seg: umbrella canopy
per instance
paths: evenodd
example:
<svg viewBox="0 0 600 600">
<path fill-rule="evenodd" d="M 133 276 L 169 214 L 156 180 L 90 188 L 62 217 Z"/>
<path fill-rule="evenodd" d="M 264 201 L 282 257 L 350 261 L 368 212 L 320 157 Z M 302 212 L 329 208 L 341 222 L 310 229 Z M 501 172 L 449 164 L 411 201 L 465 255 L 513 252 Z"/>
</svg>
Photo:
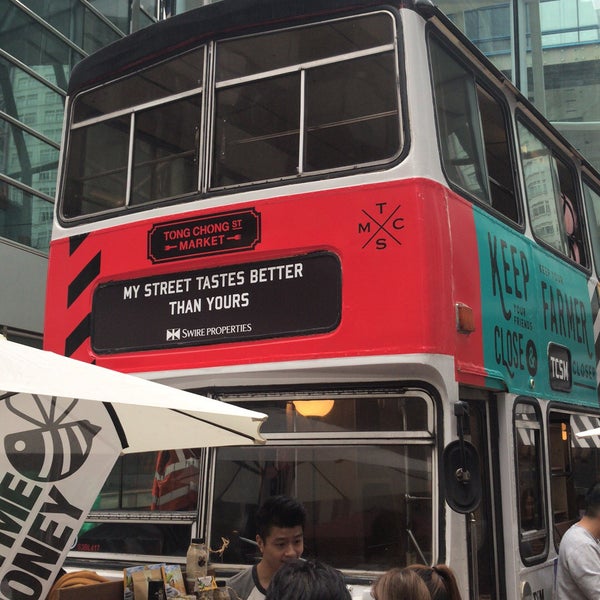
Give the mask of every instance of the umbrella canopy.
<svg viewBox="0 0 600 600">
<path fill-rule="evenodd" d="M 16 393 L 110 403 L 121 431 L 124 452 L 138 452 L 171 448 L 212 447 L 265 442 L 258 431 L 266 415 L 132 376 L 113 371 L 12 342 L 0 336 L 0 397 Z M 19 404 L 19 398 L 12 398 L 13 405 Z"/>
<path fill-rule="evenodd" d="M 93 503 L 118 457 L 122 453 L 169 449 L 264 443 L 259 431 L 265 415 L 165 386 L 10 342 L 0 335 L 0 585 L 3 599 L 40 599 L 46 596 Z"/>
</svg>

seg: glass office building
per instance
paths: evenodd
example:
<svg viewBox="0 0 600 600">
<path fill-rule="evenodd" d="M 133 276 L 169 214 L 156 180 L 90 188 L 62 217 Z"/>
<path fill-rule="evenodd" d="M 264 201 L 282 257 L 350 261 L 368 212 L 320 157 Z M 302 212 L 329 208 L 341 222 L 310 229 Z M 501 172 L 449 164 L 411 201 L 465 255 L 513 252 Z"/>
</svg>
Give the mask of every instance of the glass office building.
<svg viewBox="0 0 600 600">
<path fill-rule="evenodd" d="M 40 345 L 41 339 L 47 258 L 56 185 L 65 96 L 69 76 L 73 66 L 85 56 L 132 31 L 156 21 L 160 16 L 160 7 L 157 0 L 53 0 L 0 0 L 0 147 L 0 333 L 12 339 Z"/>
<path fill-rule="evenodd" d="M 160 19 L 192 9 L 211 0 L 0 0 L 0 178 L 0 333 L 40 336 L 42 329 L 46 262 L 56 184 L 65 92 L 71 68 L 83 57 L 120 37 Z M 438 0 L 438 5 L 499 68 L 504 71 L 553 123 L 596 167 L 600 169 L 600 0 L 515 0 L 508 2 L 477 0 Z"/>
<path fill-rule="evenodd" d="M 437 3 L 463 31 L 522 91 L 537 107 L 582 153 L 596 168 L 600 170 L 600 0 L 514 0 L 510 2 L 499 2 L 476 0 L 441 0 Z"/>
</svg>

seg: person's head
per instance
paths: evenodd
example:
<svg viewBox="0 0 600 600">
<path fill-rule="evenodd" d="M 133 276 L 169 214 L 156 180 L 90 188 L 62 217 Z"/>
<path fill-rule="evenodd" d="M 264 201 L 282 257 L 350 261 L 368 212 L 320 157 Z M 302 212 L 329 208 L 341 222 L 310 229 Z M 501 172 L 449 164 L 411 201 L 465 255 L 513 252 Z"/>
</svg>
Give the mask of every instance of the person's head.
<svg viewBox="0 0 600 600">
<path fill-rule="evenodd" d="M 286 496 L 276 496 L 267 499 L 259 509 L 256 516 L 257 535 L 256 540 L 264 562 L 269 569 L 274 572 L 287 562 L 300 558 L 304 549 L 304 527 L 306 519 L 306 512 L 301 503 L 294 499 Z"/>
<path fill-rule="evenodd" d="M 456 577 L 449 567 L 445 565 L 437 565 L 433 567 L 422 565 L 412 565 L 406 568 L 416 573 L 423 580 L 429 591 L 432 600 L 461 600 L 461 596 L 458 587 Z"/>
<path fill-rule="evenodd" d="M 373 586 L 371 594 L 375 600 L 431 600 L 431 596 L 425 584 L 416 572 L 406 569 L 394 568 L 387 572 L 378 579 Z"/>
<path fill-rule="evenodd" d="M 351 596 L 345 584 L 343 577 L 340 572 L 325 564 L 318 561 L 312 561 L 295 560 L 282 566 L 273 577 L 267 591 L 266 600 L 351 600 Z"/>
<path fill-rule="evenodd" d="M 589 488 L 586 494 L 585 499 L 585 516 L 592 519 L 596 519 L 600 520 L 600 482 L 597 482 Z"/>
</svg>

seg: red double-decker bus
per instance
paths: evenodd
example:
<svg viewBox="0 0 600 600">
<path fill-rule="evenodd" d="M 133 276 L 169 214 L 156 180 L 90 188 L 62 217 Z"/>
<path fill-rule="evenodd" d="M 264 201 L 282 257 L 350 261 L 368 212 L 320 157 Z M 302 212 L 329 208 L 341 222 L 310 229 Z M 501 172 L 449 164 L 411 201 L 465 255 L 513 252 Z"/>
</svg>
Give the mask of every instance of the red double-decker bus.
<svg viewBox="0 0 600 600">
<path fill-rule="evenodd" d="M 600 180 L 592 168 L 499 72 L 428 2 L 223 0 L 149 27 L 90 56 L 76 67 L 70 81 L 57 210 L 50 253 L 45 349 L 266 412 L 265 447 L 206 449 L 202 447 L 122 458 L 109 478 L 70 557 L 74 564 L 116 565 L 138 561 L 181 560 L 191 535 L 210 538 L 218 574 L 223 577 L 256 560 L 254 513 L 264 498 L 281 492 L 298 496 L 307 507 L 306 552 L 343 569 L 359 599 L 377 573 L 398 565 L 447 562 L 456 572 L 466 598 L 551 598 L 554 564 L 561 535 L 578 517 L 585 488 L 597 476 L 600 445 L 598 399 L 598 267 L 600 263 Z"/>
</svg>

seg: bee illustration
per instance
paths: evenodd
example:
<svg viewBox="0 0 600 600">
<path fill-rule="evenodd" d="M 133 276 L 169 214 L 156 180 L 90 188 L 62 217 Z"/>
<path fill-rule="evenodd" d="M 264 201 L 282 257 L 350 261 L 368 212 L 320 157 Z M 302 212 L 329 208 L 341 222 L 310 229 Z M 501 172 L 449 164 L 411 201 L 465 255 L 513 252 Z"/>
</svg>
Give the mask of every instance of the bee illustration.
<svg viewBox="0 0 600 600">
<path fill-rule="evenodd" d="M 101 429 L 87 420 L 63 422 L 79 401 L 75 398 L 65 409 L 57 415 L 57 397 L 51 397 L 50 406 L 36 395 L 31 395 L 41 416 L 41 421 L 15 407 L 14 400 L 5 400 L 11 412 L 36 426 L 36 428 L 6 435 L 4 445 L 7 457 L 14 468 L 27 478 L 40 482 L 54 482 L 68 477 L 77 471 L 85 462 L 90 452 L 93 439 Z"/>
</svg>

